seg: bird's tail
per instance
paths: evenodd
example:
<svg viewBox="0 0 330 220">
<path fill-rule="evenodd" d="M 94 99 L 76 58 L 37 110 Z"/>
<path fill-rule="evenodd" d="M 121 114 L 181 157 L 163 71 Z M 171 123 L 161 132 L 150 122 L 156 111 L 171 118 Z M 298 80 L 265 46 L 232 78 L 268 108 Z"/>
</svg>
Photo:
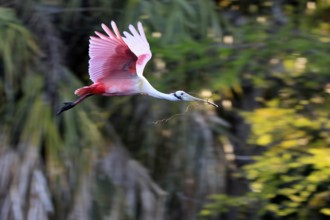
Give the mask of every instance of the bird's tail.
<svg viewBox="0 0 330 220">
<path fill-rule="evenodd" d="M 101 83 L 97 83 L 93 84 L 89 86 L 85 86 L 76 90 L 74 93 L 79 96 L 81 97 L 82 96 L 90 94 L 100 94 L 105 93 L 105 86 Z"/>
<path fill-rule="evenodd" d="M 76 89 L 74 93 L 76 94 L 74 95 L 82 96 L 90 93 L 91 92 L 91 88 L 88 86 L 84 86 L 86 87 L 78 88 L 77 91 Z"/>
</svg>

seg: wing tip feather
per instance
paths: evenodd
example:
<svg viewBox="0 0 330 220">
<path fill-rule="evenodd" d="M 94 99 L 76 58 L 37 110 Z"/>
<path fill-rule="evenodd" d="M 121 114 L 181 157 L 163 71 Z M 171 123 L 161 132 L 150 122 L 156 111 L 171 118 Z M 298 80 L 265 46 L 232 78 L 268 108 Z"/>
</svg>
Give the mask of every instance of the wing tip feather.
<svg viewBox="0 0 330 220">
<path fill-rule="evenodd" d="M 103 23 L 101 23 L 101 26 L 104 31 L 104 27 L 107 26 Z"/>
</svg>

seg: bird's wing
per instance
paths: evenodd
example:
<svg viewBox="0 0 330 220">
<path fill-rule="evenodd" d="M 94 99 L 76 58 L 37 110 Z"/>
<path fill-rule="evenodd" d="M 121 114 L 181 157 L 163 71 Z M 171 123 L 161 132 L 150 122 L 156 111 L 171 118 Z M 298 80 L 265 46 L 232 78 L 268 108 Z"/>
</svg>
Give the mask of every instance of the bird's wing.
<svg viewBox="0 0 330 220">
<path fill-rule="evenodd" d="M 98 32 L 94 32 L 97 36 L 90 36 L 89 53 L 90 58 L 89 63 L 89 71 L 90 79 L 94 82 L 99 82 L 105 80 L 114 78 L 118 79 L 127 78 L 132 78 L 137 76 L 136 73 L 136 65 L 138 58 L 134 51 L 132 52 L 128 45 L 124 41 L 115 23 L 112 20 L 111 24 L 113 31 L 113 33 L 106 25 L 102 24 L 102 29 L 106 32 L 108 36 Z"/>
<path fill-rule="evenodd" d="M 136 63 L 136 69 L 138 76 L 142 76 L 144 68 L 146 64 L 150 59 L 152 57 L 152 53 L 151 53 L 149 44 L 146 38 L 143 27 L 140 21 L 137 23 L 138 31 L 136 29 L 133 25 L 129 25 L 129 29 L 131 33 L 126 32 L 122 33 L 124 34 L 123 40 L 128 46 L 131 51 L 136 55 L 138 59 Z"/>
</svg>

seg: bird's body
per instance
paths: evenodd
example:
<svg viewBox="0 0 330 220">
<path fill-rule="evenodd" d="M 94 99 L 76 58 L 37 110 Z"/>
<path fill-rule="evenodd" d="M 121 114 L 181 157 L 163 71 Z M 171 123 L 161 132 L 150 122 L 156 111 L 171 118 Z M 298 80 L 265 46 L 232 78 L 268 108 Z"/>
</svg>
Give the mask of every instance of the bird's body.
<svg viewBox="0 0 330 220">
<path fill-rule="evenodd" d="M 91 36 L 90 40 L 89 51 L 90 60 L 89 61 L 89 75 L 94 84 L 77 89 L 74 93 L 81 97 L 73 102 L 67 102 L 57 114 L 69 109 L 78 104 L 86 98 L 92 95 L 115 96 L 122 96 L 138 94 L 148 95 L 153 97 L 173 101 L 202 101 L 217 106 L 213 103 L 192 96 L 182 91 L 168 94 L 160 92 L 153 87 L 143 75 L 143 71 L 146 64 L 152 56 L 149 45 L 147 40 L 141 23 L 138 21 L 138 32 L 133 25 L 129 26 L 131 33 L 124 32 L 124 37 L 122 37 L 115 23 L 112 20 L 111 24 L 113 32 L 104 24 L 101 26 L 108 36 L 98 32 L 94 32 L 97 36 Z"/>
</svg>

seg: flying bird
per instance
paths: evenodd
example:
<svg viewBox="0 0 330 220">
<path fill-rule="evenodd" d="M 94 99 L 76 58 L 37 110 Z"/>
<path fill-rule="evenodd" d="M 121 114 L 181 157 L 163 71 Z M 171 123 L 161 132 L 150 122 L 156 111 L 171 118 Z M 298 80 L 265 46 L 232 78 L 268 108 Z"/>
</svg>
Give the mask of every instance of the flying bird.
<svg viewBox="0 0 330 220">
<path fill-rule="evenodd" d="M 111 21 L 112 31 L 104 24 L 101 25 L 107 35 L 95 31 L 96 36 L 91 36 L 89 43 L 89 75 L 93 84 L 77 89 L 74 93 L 80 97 L 72 102 L 66 102 L 62 108 L 55 114 L 59 116 L 62 112 L 72 108 L 88 97 L 93 95 L 114 96 L 122 96 L 138 94 L 148 95 L 156 98 L 174 101 L 195 101 L 204 102 L 212 105 L 218 107 L 216 104 L 190 95 L 183 91 L 177 91 L 173 93 L 166 94 L 159 91 L 154 88 L 143 75 L 143 71 L 145 66 L 152 56 L 149 44 L 146 38 L 141 22 L 137 22 L 137 30 L 133 25 L 129 25 L 129 29 L 131 33 L 123 32 L 124 37 L 120 33 L 115 22 Z"/>
</svg>

